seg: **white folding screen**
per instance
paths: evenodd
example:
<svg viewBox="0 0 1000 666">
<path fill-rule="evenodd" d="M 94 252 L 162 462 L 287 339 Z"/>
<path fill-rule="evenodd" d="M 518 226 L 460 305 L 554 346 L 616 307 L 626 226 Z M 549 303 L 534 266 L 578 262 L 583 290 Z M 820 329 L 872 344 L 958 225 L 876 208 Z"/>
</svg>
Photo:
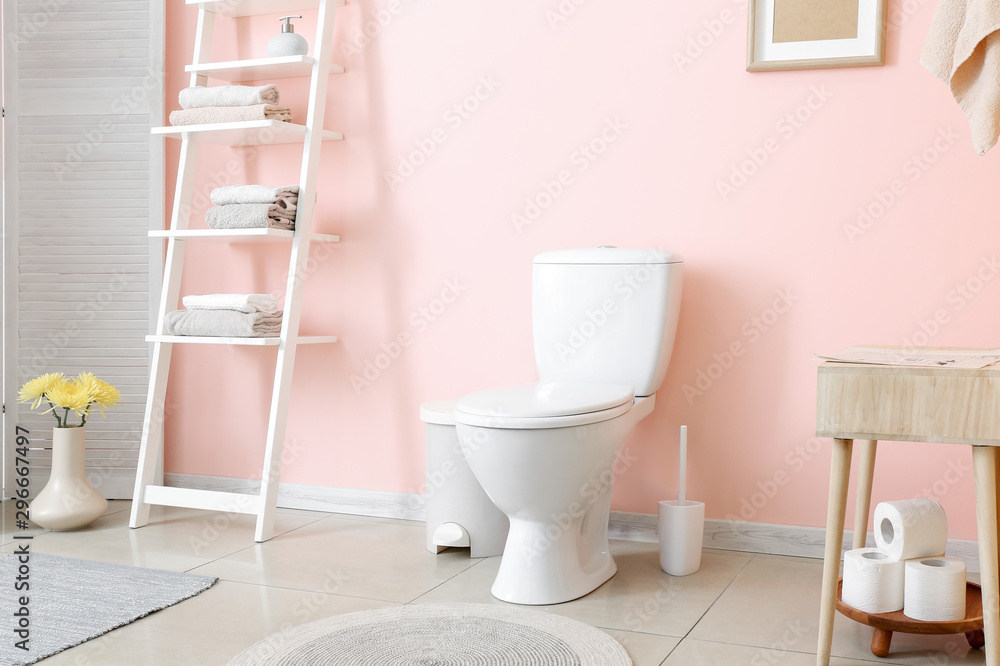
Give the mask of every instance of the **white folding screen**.
<svg viewBox="0 0 1000 666">
<path fill-rule="evenodd" d="M 3 0 L 5 29 L 5 277 L 5 442 L 9 451 L 15 425 L 29 428 L 32 446 L 49 446 L 54 419 L 16 404 L 16 386 L 41 373 L 59 371 L 72 375 L 87 370 L 119 387 L 124 399 L 106 420 L 93 415 L 87 425 L 87 457 L 89 476 L 107 498 L 131 498 L 147 388 L 149 349 L 144 337 L 150 329 L 151 295 L 159 292 L 162 248 L 149 242 L 147 230 L 162 227 L 163 177 L 161 141 L 151 139 L 149 127 L 163 124 L 163 0 Z M 36 494 L 49 473 L 48 450 L 32 453 L 32 487 Z"/>
</svg>

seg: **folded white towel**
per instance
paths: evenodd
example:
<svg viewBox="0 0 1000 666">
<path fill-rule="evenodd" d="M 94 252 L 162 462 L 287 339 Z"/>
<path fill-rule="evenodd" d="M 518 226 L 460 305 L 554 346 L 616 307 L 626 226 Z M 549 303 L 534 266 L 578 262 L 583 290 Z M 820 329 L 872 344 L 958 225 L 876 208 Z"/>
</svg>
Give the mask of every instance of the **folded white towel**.
<svg viewBox="0 0 1000 666">
<path fill-rule="evenodd" d="M 279 92 L 274 83 L 262 86 L 227 85 L 211 87 L 196 86 L 183 89 L 179 94 L 179 103 L 183 109 L 188 109 L 208 107 L 225 107 L 246 106 L 264 104 L 275 105 L 279 104 Z"/>
<path fill-rule="evenodd" d="M 297 203 L 299 187 L 294 185 L 279 187 L 272 187 L 261 185 L 238 185 L 220 187 L 213 190 L 210 195 L 211 201 L 217 206 L 232 204 L 282 204 L 289 205 L 293 208 Z"/>
<path fill-rule="evenodd" d="M 280 311 L 277 296 L 269 294 L 209 294 L 207 295 L 190 295 L 183 297 L 182 303 L 189 310 L 229 310 L 250 313 L 260 312 L 267 314 L 274 314 Z"/>
<path fill-rule="evenodd" d="M 218 229 L 274 228 L 290 230 L 294 229 L 296 211 L 276 204 L 234 204 L 210 208 L 206 213 L 206 222 L 209 227 Z"/>
<path fill-rule="evenodd" d="M 168 335 L 202 336 L 209 337 L 276 337 L 280 335 L 282 313 L 271 314 L 259 313 L 243 313 L 230 310 L 179 310 L 165 314 L 165 328 Z"/>
<path fill-rule="evenodd" d="M 264 104 L 249 106 L 225 107 L 206 107 L 172 111 L 169 117 L 171 125 L 178 126 L 249 121 L 258 120 L 277 120 L 287 122 L 292 121 L 292 115 L 287 107 L 283 107 Z"/>
<path fill-rule="evenodd" d="M 949 85 L 952 94 L 969 121 L 974 147 L 981 156 L 997 143 L 1000 132 L 1000 3 L 995 0 L 940 0 L 934 16 L 921 56 L 921 63 L 933 74 Z"/>
</svg>

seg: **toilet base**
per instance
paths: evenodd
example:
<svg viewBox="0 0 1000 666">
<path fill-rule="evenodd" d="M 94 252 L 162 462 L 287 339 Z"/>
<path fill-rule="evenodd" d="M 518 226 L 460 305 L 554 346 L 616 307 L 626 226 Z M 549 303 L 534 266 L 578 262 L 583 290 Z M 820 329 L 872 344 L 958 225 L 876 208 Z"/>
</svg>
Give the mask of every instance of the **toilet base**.
<svg viewBox="0 0 1000 666">
<path fill-rule="evenodd" d="M 587 521 L 580 518 L 565 525 L 527 521 L 511 517 L 510 530 L 498 573 L 491 590 L 494 597 L 506 602 L 527 605 L 543 605 L 567 602 L 581 597 L 591 592 L 615 575 L 617 567 L 609 551 L 605 525 L 586 539 L 581 530 Z M 587 540 L 591 543 L 580 543 Z"/>
</svg>

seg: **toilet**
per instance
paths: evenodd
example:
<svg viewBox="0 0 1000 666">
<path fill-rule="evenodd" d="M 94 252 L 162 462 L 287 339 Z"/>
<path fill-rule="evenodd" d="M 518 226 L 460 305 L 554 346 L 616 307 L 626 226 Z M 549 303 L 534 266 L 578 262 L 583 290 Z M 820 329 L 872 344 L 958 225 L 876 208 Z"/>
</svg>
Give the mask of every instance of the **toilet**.
<svg viewBox="0 0 1000 666">
<path fill-rule="evenodd" d="M 614 464 L 627 433 L 653 410 L 656 393 L 668 368 L 677 325 L 683 278 L 683 260 L 679 255 L 662 251 L 605 247 L 544 252 L 533 259 L 532 312 L 535 359 L 540 379 L 535 382 L 493 388 L 466 395 L 458 401 L 454 414 L 461 449 L 485 493 L 509 519 L 510 526 L 498 573 L 491 590 L 494 597 L 511 603 L 537 605 L 561 603 L 584 596 L 611 578 L 616 571 L 607 538 Z"/>
</svg>

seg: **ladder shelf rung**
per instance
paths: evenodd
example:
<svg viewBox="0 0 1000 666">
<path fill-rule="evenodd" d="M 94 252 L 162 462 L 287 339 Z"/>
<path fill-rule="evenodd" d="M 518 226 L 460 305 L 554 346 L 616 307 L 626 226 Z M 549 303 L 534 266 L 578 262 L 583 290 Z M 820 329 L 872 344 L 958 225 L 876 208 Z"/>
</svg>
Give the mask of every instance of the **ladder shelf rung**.
<svg viewBox="0 0 1000 666">
<path fill-rule="evenodd" d="M 196 6 L 219 15 L 231 17 L 243 17 L 269 14 L 286 13 L 292 10 L 296 11 L 316 9 L 319 5 L 319 0 L 297 0 L 293 2 L 286 0 L 210 0 L 206 1 L 192 0 L 186 0 L 187 6 Z M 329 0 L 331 6 L 342 6 L 347 3 L 343 0 Z"/>
<path fill-rule="evenodd" d="M 279 229 L 249 229 L 228 230 L 210 229 L 157 230 L 148 232 L 149 237 L 165 239 L 173 238 L 177 240 L 193 240 L 236 244 L 270 242 L 290 242 L 294 237 L 294 231 Z M 309 239 L 314 242 L 340 242 L 339 235 L 330 234 L 312 233 Z"/>
<path fill-rule="evenodd" d="M 186 138 L 192 141 L 229 146 L 269 145 L 299 143 L 304 143 L 307 127 L 293 123 L 274 120 L 255 120 L 225 123 L 171 126 L 152 128 L 151 133 L 156 136 L 178 139 Z M 322 141 L 343 140 L 343 134 L 328 130 L 321 130 Z"/>
<path fill-rule="evenodd" d="M 308 56 L 299 55 L 297 56 L 288 56 L 186 65 L 185 70 L 189 73 L 201 74 L 213 79 L 235 83 L 249 81 L 257 81 L 311 76 L 315 60 Z M 330 74 L 339 74 L 345 72 L 342 65 L 330 63 Z"/>
<path fill-rule="evenodd" d="M 324 344 L 335 343 L 339 340 L 337 336 L 328 336 L 310 335 L 302 336 L 300 335 L 297 340 L 297 344 L 301 345 L 318 344 Z"/>
<path fill-rule="evenodd" d="M 220 511 L 231 513 L 258 514 L 261 498 L 257 495 L 166 486 L 148 485 L 145 489 L 143 501 L 148 504 Z"/>
<path fill-rule="evenodd" d="M 186 336 L 162 335 L 152 334 L 145 337 L 147 342 L 190 344 L 238 345 L 243 346 L 279 346 L 281 339 L 277 337 L 261 337 L 257 338 L 231 337 Z M 311 344 L 323 344 L 334 343 L 338 341 L 337 336 L 307 336 L 297 336 L 296 342 L 300 345 Z"/>
</svg>

